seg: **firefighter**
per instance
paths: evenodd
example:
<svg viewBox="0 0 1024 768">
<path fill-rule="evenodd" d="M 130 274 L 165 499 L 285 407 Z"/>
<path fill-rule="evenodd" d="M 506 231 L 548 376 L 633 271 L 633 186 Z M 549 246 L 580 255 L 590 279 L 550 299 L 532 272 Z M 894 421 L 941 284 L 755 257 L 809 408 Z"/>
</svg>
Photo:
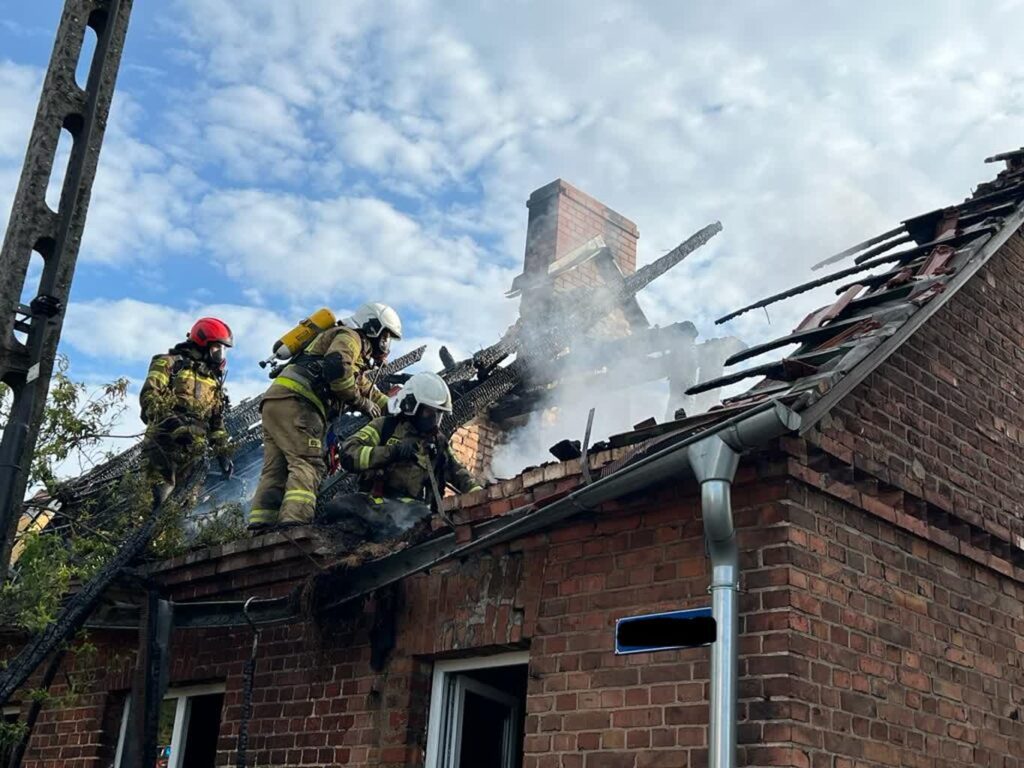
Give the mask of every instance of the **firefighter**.
<svg viewBox="0 0 1024 768">
<path fill-rule="evenodd" d="M 389 403 L 390 415 L 373 420 L 344 442 L 342 453 L 342 465 L 346 470 L 360 474 L 360 489 L 369 494 L 371 502 L 380 503 L 385 499 L 407 502 L 424 502 L 436 506 L 434 492 L 436 486 L 439 496 L 449 484 L 461 493 L 476 490 L 481 487 L 467 470 L 455 457 L 439 429 L 444 414 L 452 412 L 452 400 L 448 386 L 438 374 L 426 372 L 413 375 Z"/>
<path fill-rule="evenodd" d="M 321 333 L 279 373 L 263 397 L 261 409 L 264 444 L 264 460 L 260 479 L 252 504 L 249 527 L 254 533 L 275 525 L 301 525 L 312 521 L 318 488 L 325 472 L 324 443 L 328 424 L 346 411 L 357 411 L 375 419 L 387 403 L 387 396 L 375 387 L 367 371 L 386 362 L 392 339 L 401 339 L 401 321 L 395 310 L 385 304 L 369 303 L 360 307 L 351 318 Z"/>
<path fill-rule="evenodd" d="M 222 320 L 207 317 L 196 321 L 184 340 L 164 354 L 153 356 L 140 396 L 141 417 L 147 428 L 142 448 L 145 470 L 157 505 L 162 503 L 180 480 L 184 480 L 203 458 L 207 447 L 213 448 L 225 475 L 230 476 L 234 467 L 228 454 L 228 434 L 224 426 L 224 413 L 228 404 L 223 382 L 226 371 L 226 350 L 234 344 L 231 329 Z"/>
</svg>

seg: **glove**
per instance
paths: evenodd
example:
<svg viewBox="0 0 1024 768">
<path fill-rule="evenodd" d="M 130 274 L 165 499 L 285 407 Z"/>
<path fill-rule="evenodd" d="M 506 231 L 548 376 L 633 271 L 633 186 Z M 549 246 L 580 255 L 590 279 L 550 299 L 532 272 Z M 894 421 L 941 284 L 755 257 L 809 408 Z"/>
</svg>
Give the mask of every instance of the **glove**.
<svg viewBox="0 0 1024 768">
<path fill-rule="evenodd" d="M 232 460 L 226 456 L 218 456 L 218 462 L 223 475 L 227 480 L 234 476 L 234 465 Z"/>
<path fill-rule="evenodd" d="M 389 457 L 391 461 L 406 461 L 414 459 L 418 453 L 419 445 L 418 441 L 411 439 L 406 439 L 389 446 L 390 450 Z"/>
<path fill-rule="evenodd" d="M 377 419 L 381 414 L 381 408 L 374 402 L 368 398 L 362 397 L 358 397 L 353 403 L 354 408 L 371 419 Z"/>
</svg>

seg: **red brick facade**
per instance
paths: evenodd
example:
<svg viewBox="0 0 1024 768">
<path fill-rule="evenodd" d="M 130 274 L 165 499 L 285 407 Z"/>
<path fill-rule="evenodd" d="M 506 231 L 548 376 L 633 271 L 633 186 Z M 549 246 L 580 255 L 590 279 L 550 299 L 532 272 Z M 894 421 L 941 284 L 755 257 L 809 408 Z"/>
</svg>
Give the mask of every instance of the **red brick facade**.
<svg viewBox="0 0 1024 768">
<path fill-rule="evenodd" d="M 636 613 L 706 604 L 708 581 L 696 487 L 692 479 L 563 525 L 406 579 L 396 589 L 397 645 L 379 674 L 370 669 L 370 632 L 380 612 L 373 601 L 325 618 L 264 629 L 260 651 L 249 749 L 254 765 L 416 766 L 423 761 L 433 660 L 523 647 L 530 657 L 524 748 L 526 768 L 645 768 L 706 765 L 708 649 L 625 656 L 612 654 L 614 619 Z M 733 493 L 743 569 L 740 676 L 740 765 L 846 768 L 861 766 L 1022 766 L 1024 679 L 1020 659 L 1024 649 L 1024 573 L 1001 574 L 920 535 L 920 520 L 842 482 L 829 480 L 833 464 L 803 441 L 788 438 L 781 450 L 741 465 Z M 27 764 L 93 768 L 110 763 L 120 705 L 129 686 L 136 636 L 131 632 L 93 634 L 103 661 L 88 694 L 73 708 L 48 710 L 37 728 Z M 279 536 L 239 543 L 168 562 L 155 572 L 176 600 L 284 593 L 317 570 L 305 553 Z M 240 711 L 241 671 L 251 641 L 248 631 L 176 631 L 171 685 L 223 681 L 226 691 L 217 765 L 230 764 Z M 502 515 L 517 505 L 562 492 L 577 483 L 578 461 L 543 468 L 456 501 L 459 521 Z M 298 544 L 311 553 L 312 541 L 300 538 Z"/>
<path fill-rule="evenodd" d="M 478 478 L 486 478 L 490 472 L 495 450 L 501 441 L 504 431 L 485 415 L 475 419 L 459 429 L 452 436 L 450 443 L 454 455 Z"/>
<path fill-rule="evenodd" d="M 635 223 L 563 180 L 558 179 L 532 192 L 527 204 L 529 215 L 526 252 L 524 262 L 524 273 L 531 274 L 545 271 L 551 263 L 597 235 L 602 236 L 623 274 L 628 275 L 635 272 L 637 243 L 639 232 Z"/>
<path fill-rule="evenodd" d="M 529 212 L 520 315 L 524 320 L 545 322 L 551 312 L 552 296 L 580 289 L 592 289 L 608 283 L 600 264 L 594 259 L 562 272 L 553 278 L 548 276 L 547 270 L 552 263 L 599 235 L 611 252 L 614 264 L 607 267 L 628 276 L 636 271 L 636 254 L 639 231 L 633 222 L 563 180 L 559 179 L 534 191 L 527 202 Z M 616 337 L 628 334 L 630 326 L 622 311 L 617 309 L 590 331 L 601 336 Z"/>
<path fill-rule="evenodd" d="M 1024 484 L 1024 464 L 1019 460 L 1024 442 L 1024 256 L 1024 236 L 1018 233 L 940 310 L 910 340 L 832 411 L 814 438 L 825 449 L 871 475 L 927 501 L 934 508 L 953 515 L 974 528 L 976 537 L 988 534 L 1006 544 L 1019 564 L 1024 566 L 1024 522 L 1020 501 Z"/>
</svg>

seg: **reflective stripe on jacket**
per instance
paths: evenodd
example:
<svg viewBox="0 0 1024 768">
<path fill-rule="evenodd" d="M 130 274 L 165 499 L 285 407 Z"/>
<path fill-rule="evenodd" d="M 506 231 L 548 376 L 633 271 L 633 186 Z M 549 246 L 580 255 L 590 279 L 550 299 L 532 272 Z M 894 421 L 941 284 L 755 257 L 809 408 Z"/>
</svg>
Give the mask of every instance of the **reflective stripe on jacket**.
<svg viewBox="0 0 1024 768">
<path fill-rule="evenodd" d="M 149 425 L 148 433 L 155 433 L 160 423 L 169 417 L 173 416 L 205 431 L 212 442 L 226 442 L 228 436 L 223 423 L 225 395 L 222 382 L 195 350 L 187 348 L 175 348 L 167 353 L 153 356 L 140 395 L 140 401 L 144 419 Z"/>
<path fill-rule="evenodd" d="M 326 419 L 330 410 L 344 411 L 361 397 L 367 397 L 383 409 L 387 403 L 387 396 L 374 386 L 366 372 L 370 364 L 370 350 L 360 334 L 354 330 L 343 326 L 336 326 L 318 335 L 302 353 L 301 358 L 309 362 L 303 364 L 298 362 L 290 364 L 277 376 L 264 396 L 269 399 L 299 395 L 313 403 Z M 315 379 L 316 374 L 311 368 L 321 371 L 321 379 Z"/>
<path fill-rule="evenodd" d="M 342 447 L 342 464 L 347 470 L 363 474 L 364 484 L 369 487 L 378 476 L 383 482 L 383 493 L 389 497 L 410 497 L 418 499 L 430 498 L 429 474 L 431 462 L 428 448 L 433 438 L 420 434 L 407 418 L 390 416 L 374 419 L 345 441 Z M 443 464 L 444 482 L 461 492 L 466 492 L 480 487 L 466 468 L 456 459 L 446 441 L 444 445 L 445 458 Z M 416 455 L 409 460 L 391 461 L 391 446 L 405 440 L 414 440 L 419 443 Z"/>
</svg>

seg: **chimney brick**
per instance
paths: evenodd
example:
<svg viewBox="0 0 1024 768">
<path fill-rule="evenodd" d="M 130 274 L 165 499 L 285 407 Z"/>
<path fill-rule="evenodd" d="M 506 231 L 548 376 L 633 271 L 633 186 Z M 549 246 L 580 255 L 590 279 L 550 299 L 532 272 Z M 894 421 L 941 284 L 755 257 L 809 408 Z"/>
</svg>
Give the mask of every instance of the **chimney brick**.
<svg viewBox="0 0 1024 768">
<path fill-rule="evenodd" d="M 524 273 L 530 276 L 545 271 L 552 262 L 599 234 L 611 250 L 615 261 L 625 276 L 636 271 L 636 249 L 639 231 L 635 223 L 560 178 L 552 182 L 534 191 L 527 202 L 529 213 Z"/>
</svg>

